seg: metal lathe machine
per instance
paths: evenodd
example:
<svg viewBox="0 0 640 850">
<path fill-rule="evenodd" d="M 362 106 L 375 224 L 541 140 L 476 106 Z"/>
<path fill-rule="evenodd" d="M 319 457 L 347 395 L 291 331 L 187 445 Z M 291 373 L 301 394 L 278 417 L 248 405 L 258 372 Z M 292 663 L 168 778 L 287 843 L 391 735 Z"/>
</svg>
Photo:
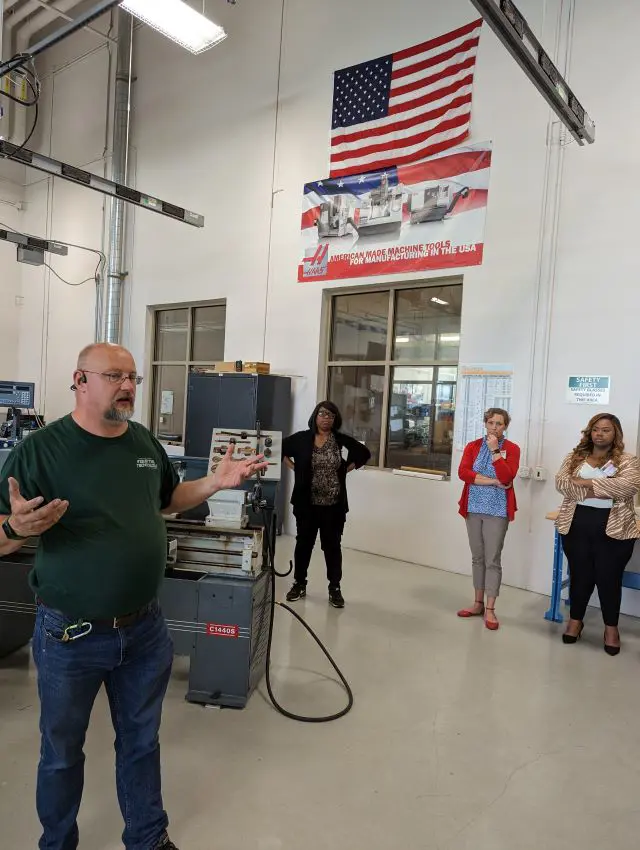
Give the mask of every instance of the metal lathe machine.
<svg viewBox="0 0 640 850">
<path fill-rule="evenodd" d="M 176 655 L 187 656 L 191 659 L 186 700 L 199 704 L 243 708 L 265 671 L 271 596 L 271 584 L 268 568 L 269 548 L 274 549 L 277 521 L 274 510 L 281 476 L 282 432 L 233 429 L 214 429 L 209 458 L 171 457 L 182 479 L 199 478 L 221 460 L 230 442 L 234 443 L 234 459 L 240 459 L 253 452 L 264 453 L 270 465 L 260 478 L 248 481 L 243 489 L 220 493 L 195 510 L 178 517 L 167 518 L 167 567 L 160 597 L 162 608 L 174 641 Z M 35 612 L 34 599 L 27 580 L 35 555 L 35 546 L 29 542 L 21 551 L 0 561 L 0 658 L 28 643 L 32 634 Z M 266 511 L 256 509 L 256 486 Z"/>
</svg>

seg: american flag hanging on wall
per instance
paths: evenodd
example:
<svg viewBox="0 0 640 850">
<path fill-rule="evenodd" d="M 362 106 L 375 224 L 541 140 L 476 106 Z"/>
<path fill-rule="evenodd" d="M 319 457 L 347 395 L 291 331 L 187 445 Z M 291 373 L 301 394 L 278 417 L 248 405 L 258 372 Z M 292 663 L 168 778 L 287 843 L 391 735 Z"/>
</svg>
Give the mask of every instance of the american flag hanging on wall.
<svg viewBox="0 0 640 850">
<path fill-rule="evenodd" d="M 411 48 L 335 72 L 330 177 L 362 173 L 410 163 L 435 155 L 462 143 L 468 136 L 470 130 L 474 73 L 482 23 L 481 19 L 456 30 Z"/>
</svg>

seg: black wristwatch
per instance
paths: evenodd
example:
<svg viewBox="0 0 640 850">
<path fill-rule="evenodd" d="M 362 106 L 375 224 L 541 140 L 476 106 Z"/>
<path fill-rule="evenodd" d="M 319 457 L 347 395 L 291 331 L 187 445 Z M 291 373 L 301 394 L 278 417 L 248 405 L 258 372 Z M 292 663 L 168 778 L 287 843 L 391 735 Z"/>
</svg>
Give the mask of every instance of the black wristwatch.
<svg viewBox="0 0 640 850">
<path fill-rule="evenodd" d="M 9 517 L 2 524 L 2 529 L 7 539 L 15 541 L 18 540 L 24 540 L 29 539 L 16 533 L 14 529 L 10 526 Z"/>
</svg>

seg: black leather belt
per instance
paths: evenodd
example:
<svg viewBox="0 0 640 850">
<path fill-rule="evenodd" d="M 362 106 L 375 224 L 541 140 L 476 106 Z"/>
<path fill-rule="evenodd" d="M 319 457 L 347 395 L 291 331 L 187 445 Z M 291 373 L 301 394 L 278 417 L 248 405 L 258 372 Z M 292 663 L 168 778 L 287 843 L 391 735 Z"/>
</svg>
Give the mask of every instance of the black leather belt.
<svg viewBox="0 0 640 850">
<path fill-rule="evenodd" d="M 145 617 L 154 609 L 155 604 L 153 601 L 134 612 L 108 619 L 100 619 L 86 620 L 94 626 L 110 628 L 116 629 L 130 627 Z M 77 618 L 70 618 L 65 613 L 52 608 L 42 599 L 38 598 L 36 600 L 38 605 L 48 608 L 56 614 L 69 622 L 73 622 Z"/>
</svg>

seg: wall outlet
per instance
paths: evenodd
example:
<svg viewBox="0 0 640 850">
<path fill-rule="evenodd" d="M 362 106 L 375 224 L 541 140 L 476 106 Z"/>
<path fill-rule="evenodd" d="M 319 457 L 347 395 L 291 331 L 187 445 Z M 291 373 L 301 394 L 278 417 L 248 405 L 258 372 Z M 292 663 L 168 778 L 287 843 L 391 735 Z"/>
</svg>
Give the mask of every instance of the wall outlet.
<svg viewBox="0 0 640 850">
<path fill-rule="evenodd" d="M 522 479 L 530 479 L 532 476 L 532 472 L 531 468 L 527 466 L 519 467 L 518 476 Z"/>
<path fill-rule="evenodd" d="M 536 467 L 534 476 L 536 481 L 547 481 L 547 472 L 545 468 L 540 467 Z"/>
</svg>

